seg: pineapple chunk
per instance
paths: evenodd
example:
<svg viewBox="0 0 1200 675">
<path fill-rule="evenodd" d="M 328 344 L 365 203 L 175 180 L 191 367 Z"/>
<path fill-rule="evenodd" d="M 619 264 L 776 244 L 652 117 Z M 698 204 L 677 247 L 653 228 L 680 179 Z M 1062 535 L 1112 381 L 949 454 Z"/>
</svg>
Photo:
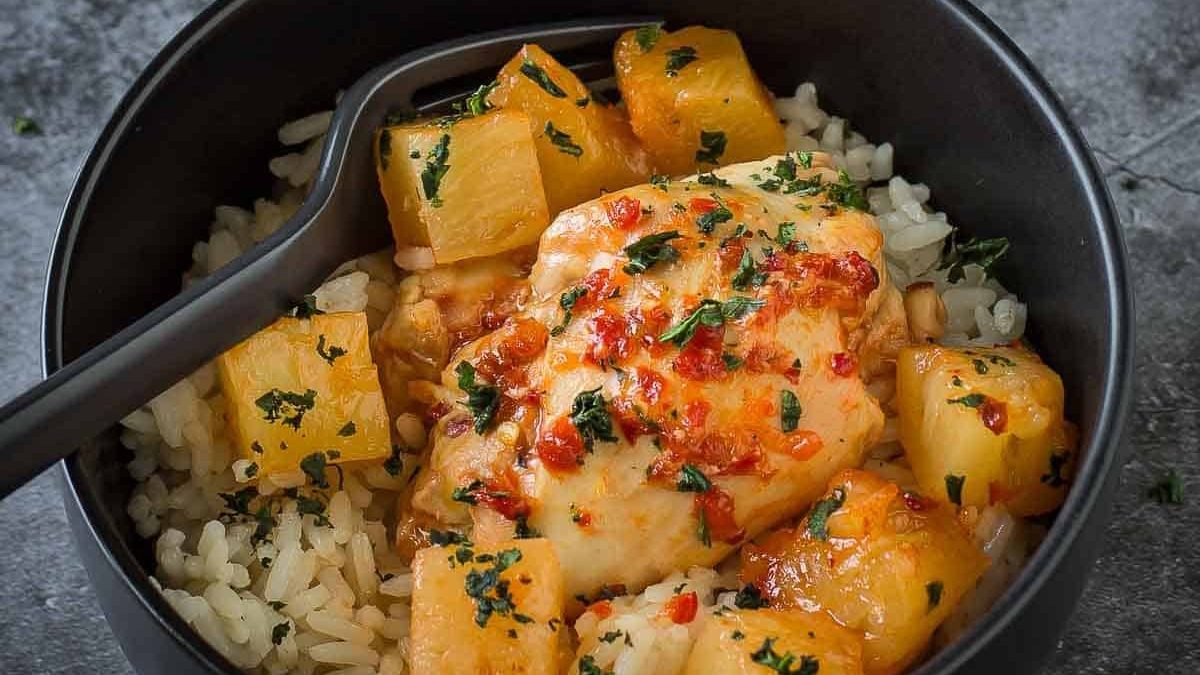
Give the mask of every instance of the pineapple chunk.
<svg viewBox="0 0 1200 675">
<path fill-rule="evenodd" d="M 708 170 L 715 166 L 765 158 L 786 151 L 785 135 L 768 93 L 754 73 L 735 33 L 694 26 L 668 33 L 651 26 L 625 33 L 618 41 L 614 56 L 618 85 L 629 112 L 633 128 L 650 153 L 657 172 L 676 175 Z"/>
<path fill-rule="evenodd" d="M 435 546 L 418 551 L 413 564 L 414 578 L 410 659 L 413 675 L 455 675 L 506 674 L 558 675 L 561 631 L 567 630 L 563 623 L 563 578 L 552 545 L 545 539 L 510 540 L 497 547 L 478 550 L 468 545 Z"/>
<path fill-rule="evenodd" d="M 650 177 L 649 160 L 620 109 L 594 100 L 587 86 L 573 73 L 536 45 L 526 45 L 499 72 L 496 87 L 488 97 L 489 103 L 505 109 L 521 110 L 530 117 L 550 213 L 554 214 L 610 191 L 645 182 Z"/>
<path fill-rule="evenodd" d="M 696 640 L 682 675 L 754 675 L 770 672 L 770 664 L 778 664 L 790 654 L 793 660 L 777 672 L 818 672 L 822 675 L 862 675 L 862 640 L 859 635 L 839 625 L 824 614 L 797 610 L 780 610 L 760 609 L 723 612 L 708 619 Z M 803 665 L 816 662 L 816 668 L 806 671 Z"/>
<path fill-rule="evenodd" d="M 377 132 L 375 145 L 377 173 L 398 248 L 429 247 L 437 265 L 468 258 L 487 256 L 535 243 L 550 221 L 529 117 L 518 110 L 497 110 L 479 116 L 425 121 L 383 128 Z"/>
<path fill-rule="evenodd" d="M 863 660 L 866 674 L 897 673 L 921 654 L 933 633 L 987 568 L 989 562 L 957 520 L 952 509 L 932 499 L 904 493 L 894 484 L 870 472 L 849 469 L 835 476 L 825 497 L 817 503 L 796 530 L 782 530 L 743 550 L 743 579 L 754 583 L 775 608 L 825 609 L 840 625 L 864 633 Z"/>
<path fill-rule="evenodd" d="M 283 318 L 219 356 L 218 366 L 238 453 L 258 466 L 258 474 L 274 476 L 299 472 L 303 459 L 320 452 L 328 463 L 386 459 L 390 454 L 390 425 L 375 366 L 371 363 L 366 316 L 363 312 L 316 315 L 309 319 Z"/>
<path fill-rule="evenodd" d="M 1063 418 L 1064 389 L 1060 377 L 1028 350 L 1012 348 L 974 349 L 964 350 L 930 345 L 905 348 L 898 357 L 897 379 L 900 437 L 915 475 L 923 491 L 944 500 L 979 507 L 1001 502 L 1013 515 L 1026 516 L 1050 512 L 1063 502 L 1071 472 L 1076 435 L 1073 426 Z"/>
</svg>

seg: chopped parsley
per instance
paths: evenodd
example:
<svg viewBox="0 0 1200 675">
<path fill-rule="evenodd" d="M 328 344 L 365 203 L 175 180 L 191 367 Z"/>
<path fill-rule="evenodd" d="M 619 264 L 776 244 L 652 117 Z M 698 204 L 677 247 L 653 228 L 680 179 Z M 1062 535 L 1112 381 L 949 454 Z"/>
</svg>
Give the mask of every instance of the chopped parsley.
<svg viewBox="0 0 1200 675">
<path fill-rule="evenodd" d="M 580 108 L 586 108 L 589 104 L 591 99 L 588 97 L 582 97 L 575 100 L 575 105 Z"/>
<path fill-rule="evenodd" d="M 781 407 L 780 418 L 782 431 L 786 433 L 796 430 L 798 426 L 799 419 L 802 414 L 802 408 L 798 398 L 795 393 L 790 390 L 785 389 L 781 391 Z"/>
<path fill-rule="evenodd" d="M 491 93 L 499 84 L 496 80 L 478 87 L 465 101 L 464 107 L 467 113 L 472 116 L 482 115 L 493 107 L 487 100 Z"/>
<path fill-rule="evenodd" d="M 428 535 L 428 537 L 431 545 L 440 546 L 458 545 L 471 543 L 467 539 L 457 532 L 446 530 L 430 529 Z"/>
<path fill-rule="evenodd" d="M 634 37 L 643 54 L 651 51 L 662 35 L 662 23 L 654 23 L 637 28 Z"/>
<path fill-rule="evenodd" d="M 730 187 L 729 182 L 717 176 L 711 172 L 697 174 L 697 181 L 700 185 L 720 187 Z"/>
<path fill-rule="evenodd" d="M 582 147 L 573 142 L 570 135 L 560 130 L 555 128 L 552 122 L 547 121 L 544 130 L 545 135 L 549 138 L 551 142 L 560 152 L 577 158 L 582 156 L 583 152 Z"/>
<path fill-rule="evenodd" d="M 681 492 L 693 492 L 700 493 L 707 492 L 712 486 L 711 482 L 699 468 L 691 464 L 685 464 L 681 467 L 679 477 L 676 484 L 677 490 Z"/>
<path fill-rule="evenodd" d="M 707 522 L 706 512 L 702 509 L 699 512 L 699 516 L 697 530 L 697 535 L 699 539 L 704 546 L 711 548 L 712 546 L 711 532 Z"/>
<path fill-rule="evenodd" d="M 745 634 L 739 630 L 734 630 L 730 636 L 732 640 L 739 641 L 745 639 Z"/>
<path fill-rule="evenodd" d="M 275 526 L 276 522 L 274 517 L 267 506 L 263 505 L 255 512 L 254 516 L 256 523 L 256 528 L 250 539 L 253 543 L 264 542 Z M 264 566 L 269 565 L 268 559 L 264 559 Z"/>
<path fill-rule="evenodd" d="M 654 187 L 666 192 L 670 181 L 668 176 L 657 174 L 655 174 L 650 177 L 649 184 Z"/>
<path fill-rule="evenodd" d="M 613 433 L 612 420 L 604 398 L 598 388 L 579 393 L 574 400 L 569 418 L 578 431 L 588 452 L 592 452 L 595 441 L 614 442 L 619 441 Z"/>
<path fill-rule="evenodd" d="M 691 314 L 678 324 L 661 334 L 658 338 L 660 342 L 671 342 L 681 349 L 693 338 L 696 331 L 701 325 L 711 327 L 722 326 L 725 321 L 739 319 L 760 308 L 765 305 L 765 301 L 739 296 L 735 296 L 724 302 L 709 299 L 705 299 Z"/>
<path fill-rule="evenodd" d="M 315 452 L 302 459 L 300 463 L 300 467 L 305 474 L 310 478 L 314 485 L 320 488 L 326 488 L 330 487 L 325 474 L 327 463 L 326 455 L 321 452 Z"/>
<path fill-rule="evenodd" d="M 585 286 L 578 286 L 560 295 L 559 305 L 564 311 L 561 323 L 553 328 L 550 332 L 552 336 L 557 336 L 562 334 L 573 319 L 572 311 L 579 299 L 586 295 L 588 288 Z"/>
<path fill-rule="evenodd" d="M 541 532 L 535 528 L 531 527 L 528 523 L 527 516 L 521 515 L 516 519 L 515 532 L 515 538 L 520 539 L 524 539 L 537 538 L 541 536 Z"/>
<path fill-rule="evenodd" d="M 299 429 L 305 413 L 313 409 L 317 392 L 311 389 L 306 390 L 304 394 L 274 388 L 255 400 L 256 406 L 262 410 L 266 421 L 271 422 L 282 420 L 283 424 Z"/>
<path fill-rule="evenodd" d="M 613 675 L 613 671 L 603 669 L 596 665 L 593 655 L 585 655 L 580 658 L 579 665 L 579 675 Z"/>
<path fill-rule="evenodd" d="M 584 520 L 584 513 L 573 501 L 569 505 L 569 512 L 571 521 L 577 524 Z"/>
<path fill-rule="evenodd" d="M 247 465 L 245 469 L 244 474 L 246 478 L 251 478 L 258 474 L 259 467 L 257 463 L 252 462 Z"/>
<path fill-rule="evenodd" d="M 944 478 L 945 486 L 948 498 L 951 502 L 958 506 L 962 506 L 962 490 L 966 479 L 965 475 L 946 474 Z"/>
<path fill-rule="evenodd" d="M 702 130 L 700 133 L 700 147 L 695 154 L 695 161 L 698 163 L 719 164 L 719 160 L 726 150 L 727 140 L 725 133 L 719 130 L 715 131 L 708 131 Z"/>
<path fill-rule="evenodd" d="M 383 468 L 392 477 L 398 476 L 403 467 L 402 449 L 399 445 L 393 444 L 391 450 L 391 454 L 388 459 L 383 462 Z"/>
<path fill-rule="evenodd" d="M 1161 480 L 1157 483 L 1148 491 L 1148 495 L 1156 500 L 1161 504 L 1170 504 L 1177 505 L 1183 503 L 1184 495 L 1184 484 L 1182 479 L 1175 469 L 1171 469 L 1165 478 Z"/>
<path fill-rule="evenodd" d="M 225 503 L 226 508 L 234 515 L 251 515 L 249 508 L 251 501 L 258 496 L 258 490 L 254 487 L 248 487 L 233 493 L 217 493 Z"/>
<path fill-rule="evenodd" d="M 425 197 L 435 208 L 441 206 L 442 202 L 438 194 L 442 181 L 450 167 L 447 163 L 449 155 L 450 134 L 442 134 L 438 142 L 428 153 L 425 166 L 420 176 L 423 190 Z"/>
<path fill-rule="evenodd" d="M 22 116 L 17 116 L 12 119 L 11 128 L 16 135 L 23 136 L 37 135 L 41 134 L 42 130 L 39 124 L 34 120 L 28 117 Z"/>
<path fill-rule="evenodd" d="M 1061 453 L 1052 453 L 1049 458 L 1049 471 L 1040 477 L 1041 482 L 1051 487 L 1059 487 L 1064 485 L 1068 482 L 1062 473 L 1070 458 L 1069 450 Z"/>
<path fill-rule="evenodd" d="M 315 516 L 317 525 L 329 525 L 330 522 L 325 514 L 325 505 L 319 500 L 302 496 L 297 496 L 297 511 L 302 515 L 307 514 L 311 514 Z"/>
<path fill-rule="evenodd" d="M 291 630 L 291 624 L 286 621 L 276 625 L 272 628 L 271 639 L 273 644 L 280 645 L 285 638 L 287 637 Z"/>
<path fill-rule="evenodd" d="M 629 263 L 622 268 L 627 273 L 633 275 L 641 274 L 647 271 L 659 262 L 668 263 L 678 260 L 680 253 L 669 242 L 682 236 L 678 231 L 673 230 L 651 235 L 648 235 L 625 247 L 622 252 L 629 258 Z"/>
<path fill-rule="evenodd" d="M 349 437 L 355 435 L 357 431 L 356 425 L 353 421 L 349 421 L 338 430 L 337 435 L 343 437 Z"/>
<path fill-rule="evenodd" d="M 795 223 L 790 221 L 785 221 L 778 224 L 777 234 L 775 240 L 780 246 L 786 246 L 794 241 L 795 233 Z"/>
<path fill-rule="evenodd" d="M 737 271 L 732 279 L 731 284 L 733 289 L 741 291 L 746 291 L 753 287 L 762 286 L 766 281 L 768 275 L 758 270 L 752 255 L 749 249 L 744 249 Z"/>
<path fill-rule="evenodd" d="M 993 266 L 1010 248 L 1009 240 L 1004 237 L 985 239 L 972 238 L 963 244 L 957 244 L 952 236 L 948 241 L 947 246 L 940 269 L 949 269 L 947 279 L 951 284 L 961 280 L 965 277 L 964 266 L 971 264 L 977 265 L 982 268 L 985 274 L 990 274 Z"/>
<path fill-rule="evenodd" d="M 666 52 L 666 57 L 665 72 L 668 77 L 675 77 L 684 67 L 693 62 L 698 58 L 696 49 L 690 46 L 684 45 Z"/>
<path fill-rule="evenodd" d="M 458 377 L 458 387 L 468 395 L 465 405 L 472 415 L 474 420 L 473 428 L 477 434 L 482 435 L 491 424 L 499 407 L 501 396 L 498 388 L 490 384 L 476 382 L 476 371 L 473 365 L 467 361 L 463 361 L 457 366 L 455 371 Z"/>
<path fill-rule="evenodd" d="M 620 638 L 625 634 L 619 630 L 607 631 L 604 635 L 599 637 L 599 641 L 610 644 L 614 642 L 619 638 Z"/>
<path fill-rule="evenodd" d="M 546 73 L 541 67 L 529 59 L 524 59 L 518 71 L 524 75 L 553 97 L 558 98 L 565 98 L 567 95 Z"/>
<path fill-rule="evenodd" d="M 831 201 L 843 207 L 865 211 L 869 210 L 869 205 L 861 189 L 843 169 L 839 173 L 839 181 L 828 185 L 825 192 Z"/>
<path fill-rule="evenodd" d="M 509 589 L 509 581 L 500 579 L 500 574 L 521 559 L 522 555 L 519 549 L 514 548 L 499 552 L 493 557 L 476 556 L 475 560 L 490 562 L 490 566 L 484 569 L 472 569 L 467 573 L 464 583 L 466 594 L 475 602 L 476 608 L 474 620 L 479 627 L 484 628 L 493 615 L 510 615 L 517 619 L 516 607 Z"/>
<path fill-rule="evenodd" d="M 326 349 L 326 335 L 320 333 L 316 349 L 317 354 L 331 366 L 335 360 L 347 354 L 347 350 L 341 347 L 334 345 L 330 345 Z"/>
<path fill-rule="evenodd" d="M 807 528 L 808 532 L 816 539 L 823 541 L 828 539 L 828 518 L 844 504 L 846 497 L 845 488 L 839 487 L 832 490 L 830 496 L 819 500 L 813 507 L 810 513 Z"/>
<path fill-rule="evenodd" d="M 791 652 L 786 652 L 782 655 L 778 654 L 773 647 L 776 638 L 766 638 L 760 648 L 751 654 L 752 662 L 764 666 L 780 675 L 816 675 L 819 671 L 819 661 L 814 657 L 806 655 L 799 657 L 799 663 Z"/>
<path fill-rule="evenodd" d="M 962 405 L 969 408 L 977 408 L 985 402 L 987 396 L 977 393 L 973 393 L 957 398 L 947 399 L 947 403 Z"/>
<path fill-rule="evenodd" d="M 326 313 L 319 309 L 316 304 L 316 295 L 309 294 L 302 297 L 301 302 L 294 306 L 290 312 L 293 317 L 301 319 L 308 319 L 314 316 Z"/>
<path fill-rule="evenodd" d="M 735 606 L 740 609 L 760 609 L 768 606 L 767 600 L 763 598 L 760 590 L 755 584 L 745 584 L 736 594 L 734 601 Z"/>
<path fill-rule="evenodd" d="M 257 441 L 253 441 L 250 446 L 252 451 L 257 454 L 263 454 L 264 450 L 263 446 Z"/>
<path fill-rule="evenodd" d="M 721 356 L 726 371 L 732 371 L 737 369 L 744 363 L 743 359 L 731 353 L 725 352 Z"/>
<path fill-rule="evenodd" d="M 470 505 L 475 505 L 479 502 L 475 493 L 484 487 L 481 480 L 475 479 L 469 485 L 456 487 L 452 492 L 452 500 Z"/>
<path fill-rule="evenodd" d="M 727 222 L 733 218 L 733 213 L 717 195 L 713 194 L 714 200 L 717 202 L 717 206 L 711 210 L 697 217 L 696 222 L 698 229 L 705 234 L 712 234 L 717 224 Z"/>
<path fill-rule="evenodd" d="M 944 586 L 941 581 L 934 581 L 926 584 L 927 604 L 927 613 L 930 612 L 940 604 Z"/>
</svg>

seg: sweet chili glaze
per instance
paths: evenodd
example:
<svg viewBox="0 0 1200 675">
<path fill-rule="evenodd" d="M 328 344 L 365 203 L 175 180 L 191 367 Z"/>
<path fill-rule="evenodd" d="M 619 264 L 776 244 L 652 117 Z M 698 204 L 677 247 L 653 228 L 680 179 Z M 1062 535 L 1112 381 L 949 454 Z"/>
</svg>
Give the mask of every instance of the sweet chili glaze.
<svg viewBox="0 0 1200 675">
<path fill-rule="evenodd" d="M 614 582 L 636 589 L 683 565 L 716 563 L 733 545 L 798 512 L 819 495 L 832 471 L 855 463 L 882 427 L 882 415 L 858 378 L 837 373 L 827 365 L 834 354 L 853 355 L 860 346 L 849 339 L 869 324 L 878 305 L 875 291 L 883 287 L 881 238 L 870 217 L 848 209 L 797 208 L 820 197 L 797 198 L 757 189 L 746 166 L 716 172 L 730 187 L 676 183 L 627 189 L 563 212 L 544 234 L 532 275 L 533 303 L 496 332 L 502 333 L 524 320 L 537 320 L 548 333 L 543 350 L 526 360 L 540 340 L 490 341 L 490 335 L 463 349 L 505 392 L 529 403 L 517 419 L 525 451 L 496 452 L 494 439 L 471 432 L 443 442 L 435 437 L 432 466 L 443 474 L 470 463 L 484 482 L 511 467 L 528 507 L 527 525 L 557 543 L 569 592 L 587 594 Z M 754 311 L 697 326 L 688 339 L 675 342 L 661 338 L 708 302 L 722 302 L 736 295 L 761 304 Z M 651 235 L 671 235 L 672 254 L 645 270 L 630 272 L 628 247 Z M 612 440 L 593 428 L 586 439 L 574 418 L 584 393 L 601 397 Z M 731 279 L 748 251 L 764 282 L 734 290 Z M 786 388 L 803 408 L 797 425 L 784 432 L 780 397 Z M 795 243 L 781 247 L 756 232 L 774 231 L 783 220 L 795 223 Z M 679 489 L 682 466 L 691 465 L 709 481 L 707 489 Z M 697 220 L 724 208 L 730 215 L 701 227 Z"/>
</svg>

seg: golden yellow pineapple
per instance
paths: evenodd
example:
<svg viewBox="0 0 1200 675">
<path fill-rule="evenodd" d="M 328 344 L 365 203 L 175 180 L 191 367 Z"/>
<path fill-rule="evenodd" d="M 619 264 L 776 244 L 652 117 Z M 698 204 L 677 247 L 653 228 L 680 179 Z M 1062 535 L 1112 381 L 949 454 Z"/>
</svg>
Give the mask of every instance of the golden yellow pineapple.
<svg viewBox="0 0 1200 675">
<path fill-rule="evenodd" d="M 907 457 L 924 492 L 958 504 L 978 506 L 1000 503 L 1017 516 L 1039 515 L 1058 507 L 1065 497 L 1073 463 L 1076 431 L 1063 417 L 1064 391 L 1060 377 L 1029 350 L 1012 348 L 981 348 L 959 349 L 930 345 L 904 348 L 897 359 L 897 380 L 900 434 Z"/>
<path fill-rule="evenodd" d="M 558 675 L 560 639 L 568 628 L 563 624 L 563 578 L 553 546 L 545 539 L 510 540 L 494 547 L 478 548 L 458 542 L 418 550 L 413 563 L 412 633 L 409 652 L 412 672 L 445 675 L 477 675 L 482 673 L 540 675 Z"/>
<path fill-rule="evenodd" d="M 770 664 L 788 664 L 780 672 L 803 672 L 806 664 L 815 663 L 819 675 L 862 675 L 862 639 L 860 635 L 839 625 L 825 614 L 800 610 L 752 609 L 720 612 L 706 619 L 692 649 L 683 675 L 751 675 L 771 673 Z"/>
<path fill-rule="evenodd" d="M 320 452 L 318 465 L 388 458 L 391 452 L 389 419 L 368 345 L 368 330 L 364 312 L 314 315 L 311 319 L 283 318 L 219 356 L 218 366 L 238 453 L 255 464 L 259 476 L 296 473 L 304 460 Z"/>
<path fill-rule="evenodd" d="M 743 579 L 761 590 L 772 608 L 798 608 L 826 612 L 841 625 L 864 634 L 863 670 L 870 675 L 889 675 L 899 672 L 922 654 L 931 636 L 988 567 L 988 560 L 958 521 L 952 508 L 933 499 L 903 492 L 896 485 L 868 471 L 846 470 L 832 478 L 827 492 L 795 530 L 780 530 L 743 549 Z"/>
<path fill-rule="evenodd" d="M 495 110 L 482 115 L 467 117 L 456 116 L 383 128 L 377 132 L 375 146 L 377 171 L 397 247 L 429 247 L 436 263 L 443 264 L 469 258 L 492 255 L 534 243 L 550 221 L 529 116 L 518 110 Z"/>
<path fill-rule="evenodd" d="M 672 33 L 650 26 L 623 34 L 616 45 L 614 57 L 619 88 L 628 110 L 633 129 L 651 154 L 656 172 L 675 175 L 766 157 L 786 151 L 784 130 L 774 111 L 770 95 L 754 73 L 735 33 L 692 25 Z"/>
<path fill-rule="evenodd" d="M 521 110 L 530 116 L 547 200 L 551 215 L 599 196 L 603 191 L 612 191 L 644 182 L 650 177 L 649 161 L 623 113 L 616 107 L 594 100 L 587 86 L 573 73 L 536 45 L 526 45 L 498 73 L 496 86 L 486 98 L 489 103 L 501 108 Z"/>
</svg>

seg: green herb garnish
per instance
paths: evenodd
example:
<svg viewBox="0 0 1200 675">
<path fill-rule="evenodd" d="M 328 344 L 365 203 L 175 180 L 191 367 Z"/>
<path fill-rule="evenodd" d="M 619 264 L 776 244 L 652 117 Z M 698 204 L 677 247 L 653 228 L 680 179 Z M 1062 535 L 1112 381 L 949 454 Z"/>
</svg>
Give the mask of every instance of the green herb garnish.
<svg viewBox="0 0 1200 675">
<path fill-rule="evenodd" d="M 301 319 L 308 319 L 314 316 L 326 313 L 319 309 L 316 304 L 316 295 L 309 294 L 302 297 L 301 302 L 294 306 L 290 312 L 293 317 Z"/>
<path fill-rule="evenodd" d="M 648 235 L 625 247 L 622 251 L 629 259 L 629 263 L 624 266 L 623 269 L 627 274 L 636 275 L 647 271 L 659 262 L 668 263 L 678 260 L 680 253 L 668 242 L 683 236 L 677 231 L 673 230 L 651 235 Z"/>
<path fill-rule="evenodd" d="M 828 539 L 828 518 L 844 504 L 846 497 L 845 488 L 839 487 L 832 490 L 829 496 L 818 501 L 811 510 L 807 527 L 808 532 L 815 538 L 823 541 Z"/>
<path fill-rule="evenodd" d="M 580 658 L 579 665 L 579 675 L 613 675 L 613 671 L 603 669 L 596 665 L 593 655 L 585 655 Z"/>
<path fill-rule="evenodd" d="M 316 391 L 309 389 L 303 394 L 274 388 L 255 400 L 255 405 L 264 412 L 264 419 L 270 423 L 281 419 L 283 424 L 299 429 L 305 414 L 315 406 Z"/>
<path fill-rule="evenodd" d="M 697 179 L 698 184 L 707 186 L 724 187 L 730 187 L 729 182 L 717 176 L 711 172 L 707 172 L 698 174 Z"/>
<path fill-rule="evenodd" d="M 604 398 L 598 388 L 579 393 L 574 400 L 569 418 L 578 431 L 588 452 L 592 452 L 595 441 L 614 442 L 619 441 L 613 433 L 612 420 Z"/>
<path fill-rule="evenodd" d="M 331 345 L 326 349 L 326 338 L 324 334 L 319 334 L 318 341 L 316 348 L 317 354 L 331 366 L 335 360 L 347 354 L 347 350 L 341 347 L 335 345 Z"/>
<path fill-rule="evenodd" d="M 961 280 L 965 277 L 964 267 L 969 264 L 977 265 L 982 268 L 985 274 L 990 275 L 991 269 L 998 260 L 1006 254 L 1010 246 L 1009 240 L 1004 237 L 985 239 L 972 238 L 961 245 L 955 243 L 953 235 L 949 240 L 942 262 L 938 269 L 949 269 L 947 279 L 951 284 Z"/>
<path fill-rule="evenodd" d="M 927 613 L 936 608 L 940 603 L 944 587 L 942 581 L 934 581 L 926 584 L 927 601 Z"/>
<path fill-rule="evenodd" d="M 726 371 L 733 371 L 740 367 L 744 363 L 743 359 L 731 353 L 725 352 L 721 356 Z"/>
<path fill-rule="evenodd" d="M 586 295 L 588 288 L 585 286 L 578 286 L 560 295 L 559 305 L 564 311 L 561 323 L 550 331 L 551 336 L 557 336 L 562 334 L 573 318 L 572 310 L 580 298 Z"/>
<path fill-rule="evenodd" d="M 337 435 L 343 437 L 349 437 L 354 435 L 357 431 L 356 425 L 353 421 L 349 421 L 338 430 Z"/>
<path fill-rule="evenodd" d="M 986 396 L 979 393 L 972 393 L 962 397 L 947 399 L 947 403 L 961 405 L 970 408 L 977 408 L 986 401 Z"/>
<path fill-rule="evenodd" d="M 441 206 L 442 202 L 438 194 L 441 183 L 450 167 L 447 163 L 449 154 L 450 134 L 442 134 L 438 142 L 428 153 L 426 163 L 421 175 L 422 188 L 426 199 L 436 208 Z"/>
<path fill-rule="evenodd" d="M 666 192 L 670 181 L 669 177 L 664 175 L 655 174 L 650 177 L 649 184 L 654 187 Z"/>
<path fill-rule="evenodd" d="M 549 77 L 541 67 L 529 59 L 524 59 L 518 71 L 524 75 L 552 96 L 556 98 L 565 98 L 567 94 Z"/>
<path fill-rule="evenodd" d="M 678 324 L 661 334 L 658 338 L 660 342 L 671 342 L 681 349 L 692 339 L 699 326 L 717 327 L 723 325 L 725 321 L 739 319 L 765 305 L 765 301 L 739 296 L 735 296 L 724 302 L 708 299 L 704 300 L 691 314 Z"/>
<path fill-rule="evenodd" d="M 816 658 L 806 655 L 799 657 L 799 663 L 792 653 L 786 652 L 781 656 L 772 648 L 776 638 L 766 638 L 760 648 L 751 654 L 753 662 L 774 671 L 780 675 L 816 675 L 819 671 L 819 662 Z"/>
<path fill-rule="evenodd" d="M 718 205 L 711 210 L 699 216 L 696 220 L 697 228 L 704 234 L 710 234 L 714 231 L 717 224 L 727 222 L 733 218 L 733 214 L 723 201 L 715 194 L 711 194 Z"/>
<path fill-rule="evenodd" d="M 499 84 L 496 80 L 478 87 L 465 101 L 464 107 L 467 113 L 472 116 L 478 116 L 483 114 L 494 107 L 486 100 L 491 93 Z"/>
<path fill-rule="evenodd" d="M 651 51 L 662 35 L 662 23 L 657 23 L 639 27 L 635 32 L 635 40 L 641 49 L 643 54 Z"/>
<path fill-rule="evenodd" d="M 695 161 L 698 163 L 719 164 L 719 160 L 725 151 L 727 143 L 726 134 L 722 131 L 706 131 L 702 130 L 700 133 L 700 149 L 695 152 Z"/>
<path fill-rule="evenodd" d="M 861 189 L 849 176 L 845 171 L 841 170 L 839 174 L 839 183 L 829 184 L 826 188 L 826 193 L 831 201 L 843 207 L 865 211 L 869 210 L 869 205 Z"/>
<path fill-rule="evenodd" d="M 697 60 L 698 57 L 697 52 L 693 47 L 685 45 L 666 52 L 666 59 L 665 72 L 668 77 L 674 77 L 678 75 L 679 71 L 689 64 Z"/>
<path fill-rule="evenodd" d="M 708 491 L 712 486 L 711 482 L 699 468 L 691 464 L 685 464 L 681 467 L 676 486 L 677 490 L 681 492 L 691 492 L 702 493 Z"/>
<path fill-rule="evenodd" d="M 737 591 L 734 602 L 735 606 L 740 609 L 760 609 L 768 606 L 767 600 L 763 598 L 760 590 L 755 584 L 747 584 Z"/>
<path fill-rule="evenodd" d="M 582 156 L 583 152 L 583 148 L 573 142 L 570 135 L 559 130 L 554 127 L 552 122 L 548 121 L 544 128 L 544 132 L 551 142 L 561 152 L 577 158 Z"/>
<path fill-rule="evenodd" d="M 749 249 L 744 249 L 737 271 L 732 279 L 731 285 L 734 290 L 745 291 L 749 290 L 753 287 L 762 286 L 766 281 L 768 275 L 758 270 L 752 255 Z"/>
<path fill-rule="evenodd" d="M 798 398 L 795 393 L 790 390 L 784 389 L 781 393 L 781 411 L 780 415 L 782 431 L 786 433 L 797 429 L 799 419 L 802 414 L 802 408 Z"/>
<path fill-rule="evenodd" d="M 946 474 L 944 478 L 945 486 L 948 498 L 951 502 L 958 506 L 962 506 L 962 492 L 966 479 L 965 475 Z"/>
<path fill-rule="evenodd" d="M 476 369 L 471 363 L 464 361 L 459 363 L 455 371 L 458 377 L 458 387 L 469 395 L 465 404 L 474 419 L 474 431 L 481 436 L 492 422 L 499 407 L 501 396 L 498 388 L 490 384 L 477 382 L 476 377 Z"/>
<path fill-rule="evenodd" d="M 300 463 L 300 467 L 305 474 L 310 478 L 314 485 L 320 488 L 330 488 L 325 472 L 327 464 L 327 459 L 325 454 L 321 452 L 315 452 L 302 459 Z"/>
<path fill-rule="evenodd" d="M 291 624 L 286 621 L 276 625 L 272 628 L 271 639 L 273 644 L 280 645 L 290 632 L 291 628 Z"/>
</svg>

